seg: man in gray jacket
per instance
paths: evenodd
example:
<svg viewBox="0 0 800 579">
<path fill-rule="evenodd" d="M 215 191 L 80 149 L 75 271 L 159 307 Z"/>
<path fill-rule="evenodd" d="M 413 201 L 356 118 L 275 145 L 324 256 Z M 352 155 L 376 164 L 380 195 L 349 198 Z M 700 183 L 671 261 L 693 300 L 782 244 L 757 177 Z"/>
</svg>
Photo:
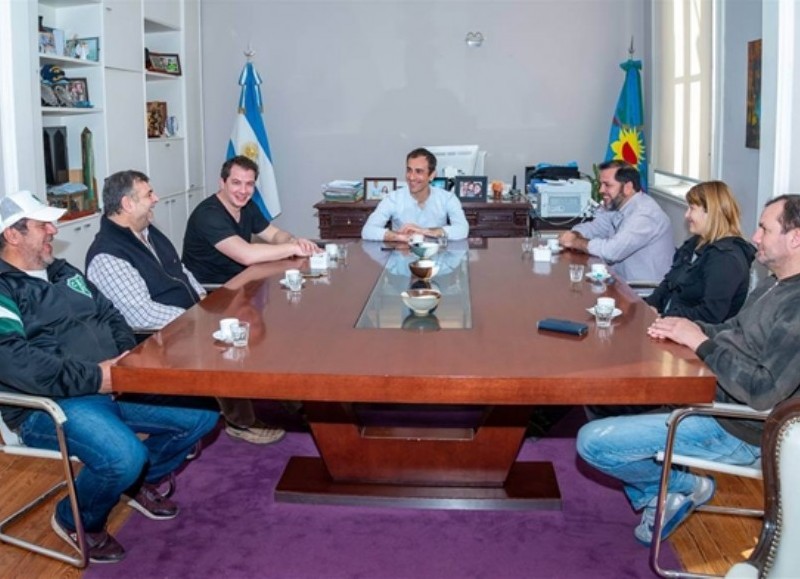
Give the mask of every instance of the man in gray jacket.
<svg viewBox="0 0 800 579">
<path fill-rule="evenodd" d="M 784 400 L 800 395 L 800 287 L 800 195 L 784 195 L 767 202 L 752 240 L 757 246 L 756 259 L 773 273 L 754 290 L 737 316 L 719 324 L 709 324 L 676 317 L 659 318 L 647 330 L 654 339 L 668 339 L 691 348 L 718 377 L 716 401 L 745 404 L 756 410 L 768 410 Z M 596 420 L 584 426 L 579 433 L 577 442 L 578 454 L 592 466 L 622 481 L 626 495 L 636 510 L 643 509 L 642 521 L 633 533 L 643 545 L 651 542 L 661 467 L 653 457 L 665 447 L 667 414 L 643 414 Z M 749 465 L 759 460 L 763 422 L 693 417 L 682 423 L 674 447 L 676 453 L 740 465 Z M 662 536 L 667 537 L 696 508 L 712 499 L 715 488 L 712 478 L 674 468 L 670 476 Z"/>
</svg>

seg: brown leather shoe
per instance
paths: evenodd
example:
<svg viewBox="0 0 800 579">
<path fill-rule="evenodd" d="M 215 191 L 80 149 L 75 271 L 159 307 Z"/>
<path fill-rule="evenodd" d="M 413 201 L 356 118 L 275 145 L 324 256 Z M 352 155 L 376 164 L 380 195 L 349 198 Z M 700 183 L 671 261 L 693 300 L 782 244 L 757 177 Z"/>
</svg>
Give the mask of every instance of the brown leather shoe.
<svg viewBox="0 0 800 579">
<path fill-rule="evenodd" d="M 178 505 L 165 496 L 160 493 L 155 485 L 143 483 L 135 497 L 129 498 L 128 505 L 145 515 L 147 517 L 154 520 L 168 520 L 176 517 L 179 511 Z"/>
<path fill-rule="evenodd" d="M 125 559 L 126 553 L 122 545 L 111 535 L 106 530 L 94 533 L 84 532 L 88 547 L 88 553 L 90 562 L 97 563 L 116 563 Z M 55 512 L 51 518 L 51 526 L 57 535 L 79 552 L 77 533 L 73 531 L 69 531 L 60 523 Z"/>
</svg>

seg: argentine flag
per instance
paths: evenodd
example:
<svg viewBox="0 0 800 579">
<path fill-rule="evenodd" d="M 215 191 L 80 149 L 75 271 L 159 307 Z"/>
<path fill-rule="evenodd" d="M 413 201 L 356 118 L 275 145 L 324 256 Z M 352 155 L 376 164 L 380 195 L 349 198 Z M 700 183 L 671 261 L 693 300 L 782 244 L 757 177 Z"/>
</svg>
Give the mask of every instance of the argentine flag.
<svg viewBox="0 0 800 579">
<path fill-rule="evenodd" d="M 260 87 L 262 80 L 252 63 L 248 60 L 240 76 L 239 83 L 242 87 L 239 101 L 237 117 L 228 146 L 227 159 L 240 155 L 248 157 L 259 165 L 259 174 L 253 200 L 268 220 L 272 220 L 281 213 L 281 209 L 268 139 L 262 116 L 263 108 Z"/>
<path fill-rule="evenodd" d="M 611 125 L 608 146 L 605 159 L 610 160 L 616 159 L 623 160 L 638 168 L 641 179 L 642 190 L 647 192 L 647 154 L 645 142 L 643 104 L 640 73 L 641 61 L 630 59 L 619 66 L 625 71 L 625 78 Z"/>
</svg>

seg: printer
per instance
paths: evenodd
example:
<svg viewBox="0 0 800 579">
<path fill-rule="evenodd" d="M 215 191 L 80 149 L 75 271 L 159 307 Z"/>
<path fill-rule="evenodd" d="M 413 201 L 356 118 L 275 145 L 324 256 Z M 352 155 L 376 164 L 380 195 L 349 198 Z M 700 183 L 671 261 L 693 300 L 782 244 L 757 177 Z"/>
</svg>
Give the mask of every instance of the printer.
<svg viewBox="0 0 800 579">
<path fill-rule="evenodd" d="M 583 216 L 591 207 L 591 182 L 584 179 L 564 179 L 552 180 L 546 179 L 532 185 L 535 190 L 531 192 L 539 209 L 539 216 L 543 218 L 564 217 L 576 217 Z"/>
</svg>

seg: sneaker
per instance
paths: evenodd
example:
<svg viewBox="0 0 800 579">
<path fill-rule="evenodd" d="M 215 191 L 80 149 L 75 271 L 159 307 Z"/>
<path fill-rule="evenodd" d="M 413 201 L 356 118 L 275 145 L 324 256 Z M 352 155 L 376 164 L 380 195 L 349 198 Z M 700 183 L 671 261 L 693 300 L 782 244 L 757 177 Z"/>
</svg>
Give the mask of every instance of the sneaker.
<svg viewBox="0 0 800 579">
<path fill-rule="evenodd" d="M 116 563 L 123 560 L 126 556 L 126 552 L 120 543 L 111 535 L 106 530 L 94 533 L 85 532 L 85 536 L 88 548 L 88 554 L 90 562 L 97 563 Z M 51 526 L 56 534 L 80 553 L 78 544 L 77 533 L 68 531 L 64 525 L 58 519 L 56 513 L 53 513 L 51 520 Z"/>
<path fill-rule="evenodd" d="M 285 430 L 275 427 L 270 427 L 257 420 L 253 426 L 241 428 L 226 422 L 225 431 L 230 437 L 243 440 L 254 444 L 265 445 L 274 443 L 280 441 L 285 435 Z"/>
<path fill-rule="evenodd" d="M 192 448 L 187 455 L 185 459 L 187 462 L 194 460 L 199 457 L 202 449 L 202 444 L 198 441 Z"/>
<path fill-rule="evenodd" d="M 178 505 L 159 492 L 156 486 L 148 483 L 143 483 L 135 497 L 129 498 L 128 503 L 131 507 L 153 520 L 167 520 L 172 519 L 177 516 L 179 509 Z"/>
<path fill-rule="evenodd" d="M 695 488 L 688 496 L 680 493 L 668 493 L 666 498 L 665 505 L 664 523 L 662 527 L 661 540 L 668 538 L 677 528 L 696 508 L 709 502 L 715 493 L 715 483 L 713 478 L 696 476 Z M 652 504 L 644 508 L 641 521 L 634 531 L 635 538 L 644 546 L 649 546 L 653 538 L 653 532 L 656 510 L 657 497 L 651 501 Z"/>
</svg>

